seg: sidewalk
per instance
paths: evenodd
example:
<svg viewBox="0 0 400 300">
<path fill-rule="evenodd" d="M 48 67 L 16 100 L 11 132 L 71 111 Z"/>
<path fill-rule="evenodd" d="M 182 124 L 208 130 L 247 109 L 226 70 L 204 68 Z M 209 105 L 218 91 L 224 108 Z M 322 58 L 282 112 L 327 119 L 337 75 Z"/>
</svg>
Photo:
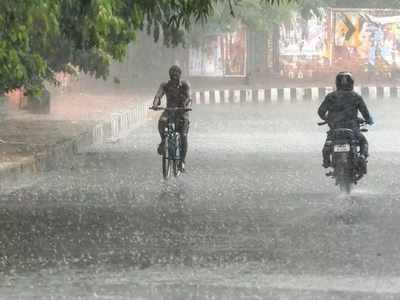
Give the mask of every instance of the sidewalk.
<svg viewBox="0 0 400 300">
<path fill-rule="evenodd" d="M 6 103 L 0 103 L 0 186 L 6 181 L 13 181 L 23 175 L 30 175 L 42 170 L 50 169 L 60 162 L 61 156 L 67 156 L 74 153 L 78 144 L 83 143 L 90 143 L 90 136 L 88 134 L 93 123 L 88 121 L 57 120 L 45 115 L 34 115 L 21 111 L 17 111 Z"/>
<path fill-rule="evenodd" d="M 78 148 L 95 143 L 94 128 L 101 126 L 101 134 L 103 135 L 103 126 L 111 127 L 109 131 L 114 132 L 123 125 L 118 118 L 121 112 L 133 112 L 131 108 L 143 99 L 132 94 L 107 94 L 83 93 L 75 92 L 53 94 L 50 115 L 40 115 L 18 110 L 18 104 L 12 101 L 0 101 L 0 188 L 7 182 L 13 181 L 23 176 L 31 176 L 37 172 L 52 169 L 70 160 L 78 152 Z M 147 115 L 143 114 L 132 121 L 139 122 L 145 119 Z M 116 122 L 112 123 L 112 117 L 117 116 Z"/>
</svg>

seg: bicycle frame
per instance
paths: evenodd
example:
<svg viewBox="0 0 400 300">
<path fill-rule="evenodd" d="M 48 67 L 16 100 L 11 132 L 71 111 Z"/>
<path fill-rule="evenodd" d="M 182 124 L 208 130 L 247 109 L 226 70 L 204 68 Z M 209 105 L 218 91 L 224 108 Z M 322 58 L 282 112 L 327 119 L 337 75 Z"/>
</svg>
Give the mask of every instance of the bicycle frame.
<svg viewBox="0 0 400 300">
<path fill-rule="evenodd" d="M 174 108 L 152 107 L 149 109 L 156 110 L 162 110 L 167 111 L 167 125 L 163 132 L 164 148 L 162 151 L 162 164 L 164 180 L 169 178 L 172 167 L 172 169 L 175 177 L 179 175 L 181 171 L 182 155 L 182 150 L 181 137 L 180 133 L 176 131 L 177 123 L 176 125 L 177 119 L 178 111 L 185 111 L 183 112 L 191 111 L 191 108 L 179 108 L 181 107 Z"/>
<path fill-rule="evenodd" d="M 165 128 L 164 137 L 166 144 L 167 149 L 166 154 L 166 158 L 173 160 L 180 160 L 181 158 L 181 150 L 180 137 L 180 133 L 176 131 L 177 111 L 167 111 L 168 113 L 168 118 L 167 127 Z"/>
</svg>

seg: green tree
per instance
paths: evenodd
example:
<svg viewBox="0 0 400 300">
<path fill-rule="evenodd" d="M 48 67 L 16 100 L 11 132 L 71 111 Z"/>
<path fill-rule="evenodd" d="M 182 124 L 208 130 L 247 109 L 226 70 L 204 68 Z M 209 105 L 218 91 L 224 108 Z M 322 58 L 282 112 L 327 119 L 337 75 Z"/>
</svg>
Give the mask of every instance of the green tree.
<svg viewBox="0 0 400 300">
<path fill-rule="evenodd" d="M 214 8 L 215 2 L 227 8 L 231 18 L 236 8 L 240 11 L 242 1 L 252 2 L 248 0 L 112 0 L 1 0 L 0 5 L 0 94 L 23 86 L 28 93 L 40 93 L 46 81 L 55 82 L 55 73 L 60 71 L 73 72 L 75 66 L 82 71 L 98 78 L 107 77 L 110 64 L 113 59 L 122 60 L 125 55 L 128 44 L 135 39 L 136 33 L 140 30 L 144 30 L 153 35 L 155 40 L 162 38 L 166 46 L 173 46 L 183 42 L 184 31 L 189 29 L 193 23 L 206 23 Z M 296 0 L 261 0 L 267 3 L 292 2 Z"/>
<path fill-rule="evenodd" d="M 188 37 L 191 44 L 194 45 L 200 45 L 206 36 L 211 32 L 229 32 L 234 30 L 236 26 L 241 23 L 247 26 L 250 30 L 257 31 L 271 31 L 274 24 L 278 24 L 290 20 L 291 14 L 298 6 L 296 1 L 281 1 L 279 4 L 260 0 L 242 0 L 233 7 L 233 12 L 231 11 L 230 7 L 219 2 L 214 3 L 213 12 L 208 19 L 206 24 L 202 26 L 196 26 L 193 28 L 194 34 L 191 32 Z M 235 18 L 231 18 L 234 13 Z"/>
</svg>

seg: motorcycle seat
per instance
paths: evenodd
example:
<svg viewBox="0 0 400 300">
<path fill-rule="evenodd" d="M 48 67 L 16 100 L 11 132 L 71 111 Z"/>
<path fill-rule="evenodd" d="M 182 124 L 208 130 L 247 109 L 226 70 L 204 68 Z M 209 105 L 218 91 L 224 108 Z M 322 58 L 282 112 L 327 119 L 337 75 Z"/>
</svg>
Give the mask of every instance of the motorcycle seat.
<svg viewBox="0 0 400 300">
<path fill-rule="evenodd" d="M 354 133 L 352 129 L 344 128 L 338 128 L 333 130 L 333 136 L 335 140 L 340 139 L 354 139 Z"/>
</svg>

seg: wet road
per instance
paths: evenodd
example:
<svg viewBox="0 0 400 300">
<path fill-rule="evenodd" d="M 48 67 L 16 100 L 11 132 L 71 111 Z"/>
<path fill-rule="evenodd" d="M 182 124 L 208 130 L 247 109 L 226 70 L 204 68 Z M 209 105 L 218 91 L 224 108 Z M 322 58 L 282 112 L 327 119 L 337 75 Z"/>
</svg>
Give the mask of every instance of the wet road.
<svg viewBox="0 0 400 300">
<path fill-rule="evenodd" d="M 324 129 L 316 126 L 316 104 L 283 105 L 209 106 L 196 107 L 192 116 L 188 172 L 185 176 L 165 182 L 161 179 L 160 160 L 154 151 L 159 140 L 153 121 L 136 130 L 124 141 L 95 148 L 81 154 L 70 166 L 15 185 L 0 194 L 0 299 L 398 299 L 400 295 L 400 187 L 398 179 L 400 139 L 395 138 L 399 135 L 400 105 L 395 101 L 369 103 L 377 123 L 368 134 L 371 147 L 369 174 L 355 190 L 351 197 L 342 196 L 320 166 L 320 150 L 325 136 Z"/>
</svg>

